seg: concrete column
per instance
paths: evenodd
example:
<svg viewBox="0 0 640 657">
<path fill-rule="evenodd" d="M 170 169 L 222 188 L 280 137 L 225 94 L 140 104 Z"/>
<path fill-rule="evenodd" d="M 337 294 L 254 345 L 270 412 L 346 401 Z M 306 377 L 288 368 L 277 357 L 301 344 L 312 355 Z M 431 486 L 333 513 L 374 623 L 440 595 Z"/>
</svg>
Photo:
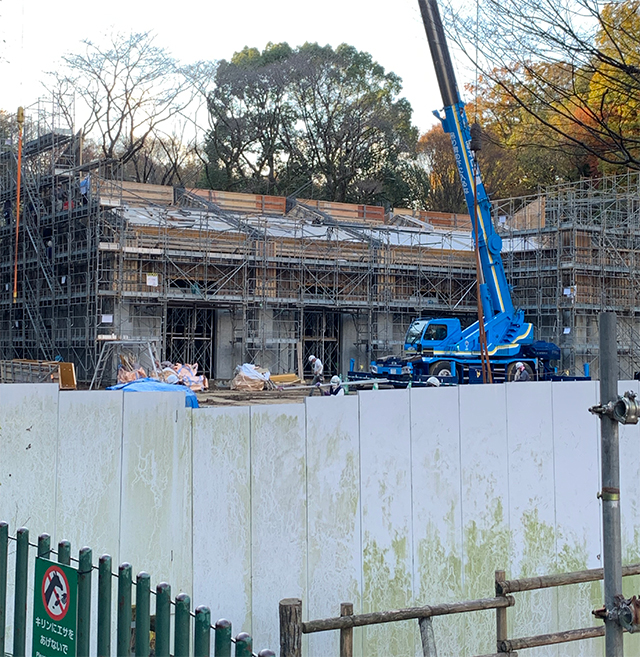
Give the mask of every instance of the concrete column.
<svg viewBox="0 0 640 657">
<path fill-rule="evenodd" d="M 390 355 L 399 352 L 399 346 L 393 344 L 394 339 L 393 320 L 393 313 L 380 312 L 375 314 L 375 319 L 377 326 L 377 335 L 378 345 L 376 346 L 377 356 L 383 356 Z"/>
<path fill-rule="evenodd" d="M 236 365 L 241 364 L 242 354 L 242 341 L 236 342 L 234 334 L 230 311 L 221 309 L 217 309 L 215 313 L 214 350 L 214 374 L 216 379 L 226 380 L 232 378 Z"/>
<path fill-rule="evenodd" d="M 349 370 L 350 361 L 353 357 L 355 361 L 355 369 L 358 370 L 362 367 L 364 371 L 368 371 L 369 365 L 368 355 L 362 346 L 357 345 L 358 341 L 366 336 L 359 336 L 356 324 L 352 315 L 343 313 L 340 319 L 340 355 L 339 370 L 341 374 L 346 375 Z"/>
</svg>

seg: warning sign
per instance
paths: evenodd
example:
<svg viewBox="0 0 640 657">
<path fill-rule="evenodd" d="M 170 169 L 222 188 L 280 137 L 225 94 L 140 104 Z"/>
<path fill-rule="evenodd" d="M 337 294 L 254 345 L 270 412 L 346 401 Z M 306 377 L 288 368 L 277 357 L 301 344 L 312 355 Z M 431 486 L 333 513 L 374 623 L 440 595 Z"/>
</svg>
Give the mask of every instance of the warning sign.
<svg viewBox="0 0 640 657">
<path fill-rule="evenodd" d="M 72 568 L 37 557 L 35 574 L 33 625 L 33 657 L 46 657 L 75 656 L 77 601 L 77 571 Z"/>
<path fill-rule="evenodd" d="M 58 565 L 54 565 L 49 567 L 44 576 L 42 586 L 42 596 L 45 608 L 50 617 L 54 620 L 58 621 L 64 619 L 69 607 L 69 586 L 67 578 L 62 568 Z"/>
</svg>

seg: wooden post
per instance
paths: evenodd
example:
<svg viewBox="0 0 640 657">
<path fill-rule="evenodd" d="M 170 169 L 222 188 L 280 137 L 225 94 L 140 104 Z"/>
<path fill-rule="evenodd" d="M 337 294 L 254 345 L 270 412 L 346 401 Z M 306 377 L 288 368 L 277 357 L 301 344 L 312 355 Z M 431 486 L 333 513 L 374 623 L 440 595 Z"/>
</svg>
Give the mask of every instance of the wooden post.
<svg viewBox="0 0 640 657">
<path fill-rule="evenodd" d="M 419 626 L 424 657 L 437 657 L 437 652 L 431 617 L 424 617 L 419 619 Z"/>
<path fill-rule="evenodd" d="M 507 607 L 496 608 L 496 635 L 497 639 L 496 644 L 496 650 L 500 651 L 501 649 L 502 642 L 507 639 Z M 495 581 L 496 595 L 497 597 L 501 595 L 501 588 L 499 584 L 505 581 L 505 570 L 495 570 Z"/>
<path fill-rule="evenodd" d="M 302 653 L 302 602 L 300 599 L 288 598 L 280 601 L 279 607 L 280 629 L 280 657 L 301 657 Z"/>
<path fill-rule="evenodd" d="M 304 377 L 303 354 L 303 341 L 298 341 L 296 345 L 297 357 L 297 368 L 298 370 L 297 374 L 299 379 L 304 383 Z"/>
<path fill-rule="evenodd" d="M 349 628 L 344 628 L 340 630 L 340 657 L 353 657 L 353 627 Z M 340 615 L 341 617 L 353 615 L 353 603 L 341 603 L 340 608 Z"/>
</svg>

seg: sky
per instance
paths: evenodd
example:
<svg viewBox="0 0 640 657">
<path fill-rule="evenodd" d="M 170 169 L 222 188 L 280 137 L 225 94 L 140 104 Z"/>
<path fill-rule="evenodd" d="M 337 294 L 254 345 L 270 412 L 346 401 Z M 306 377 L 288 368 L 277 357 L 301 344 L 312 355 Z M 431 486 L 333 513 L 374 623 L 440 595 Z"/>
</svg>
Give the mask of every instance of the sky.
<svg viewBox="0 0 640 657">
<path fill-rule="evenodd" d="M 381 1 L 329 0 L 302 3 L 291 0 L 242 0 L 238 2 L 215 0 L 191 0 L 181 3 L 140 0 L 115 0 L 92 2 L 37 0 L 0 0 L 0 108 L 13 113 L 20 104 L 27 107 L 45 94 L 41 84 L 48 72 L 56 69 L 64 52 L 83 52 L 83 39 L 101 42 L 107 34 L 151 31 L 156 37 L 156 42 L 184 64 L 196 61 L 228 59 L 245 46 L 263 48 L 269 42 L 288 42 L 293 48 L 308 41 L 335 46 L 346 43 L 371 54 L 380 65 L 402 78 L 403 94 L 413 107 L 413 123 L 424 133 L 437 122 L 431 113 L 442 106 L 417 0 Z"/>
</svg>

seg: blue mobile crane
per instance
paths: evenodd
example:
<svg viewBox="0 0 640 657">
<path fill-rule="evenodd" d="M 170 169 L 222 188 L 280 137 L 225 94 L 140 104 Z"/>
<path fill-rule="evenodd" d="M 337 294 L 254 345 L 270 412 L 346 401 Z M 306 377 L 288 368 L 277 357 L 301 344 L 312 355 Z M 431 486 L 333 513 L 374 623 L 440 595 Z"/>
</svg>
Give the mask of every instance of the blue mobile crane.
<svg viewBox="0 0 640 657">
<path fill-rule="evenodd" d="M 459 92 L 436 0 L 418 0 L 444 106 L 444 116 L 434 112 L 450 136 L 467 206 L 472 220 L 472 235 L 477 251 L 481 325 L 480 320 L 463 329 L 457 318 L 419 318 L 412 322 L 406 334 L 403 357 L 391 356 L 371 363 L 371 373 L 405 385 L 410 379 L 417 384 L 432 376 L 459 383 L 481 382 L 483 349 L 490 362 L 494 380 L 514 380 L 517 362 L 522 362 L 533 380 L 557 378 L 552 363 L 560 358 L 560 349 L 555 344 L 534 340 L 534 326 L 524 321 L 524 312 L 514 308 L 501 257 L 502 238 L 495 232 L 491 216 L 491 205 L 477 168 L 474 151 L 478 149 L 478 137 L 470 127 Z"/>
</svg>

